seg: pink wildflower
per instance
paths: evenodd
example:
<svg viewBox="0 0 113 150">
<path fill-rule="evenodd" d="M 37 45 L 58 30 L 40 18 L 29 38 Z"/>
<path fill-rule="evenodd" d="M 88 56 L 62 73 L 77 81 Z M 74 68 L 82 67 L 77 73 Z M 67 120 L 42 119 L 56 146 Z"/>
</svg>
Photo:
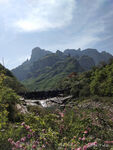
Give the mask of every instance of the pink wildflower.
<svg viewBox="0 0 113 150">
<path fill-rule="evenodd" d="M 84 138 L 83 136 L 82 141 L 85 141 L 85 137 Z"/>
<path fill-rule="evenodd" d="M 86 130 L 85 129 L 84 134 L 87 134 L 89 132 Z"/>
<path fill-rule="evenodd" d="M 81 136 L 80 138 L 79 136 L 79 140 L 82 140 Z"/>
<path fill-rule="evenodd" d="M 15 143 L 15 147 L 18 149 L 20 146 L 20 141 L 18 141 Z"/>
<path fill-rule="evenodd" d="M 31 130 L 30 128 L 30 132 L 33 132 L 32 128 Z"/>
<path fill-rule="evenodd" d="M 59 115 L 61 116 L 62 119 L 64 117 L 64 113 L 60 112 L 59 111 Z"/>
<path fill-rule="evenodd" d="M 26 141 L 26 137 L 22 137 L 24 138 L 21 138 L 21 142 L 25 142 Z"/>
<path fill-rule="evenodd" d="M 113 142 L 113 141 L 104 141 L 105 144 L 112 144 Z"/>
<path fill-rule="evenodd" d="M 88 143 L 87 147 L 89 148 L 90 147 L 97 145 L 97 142 L 91 142 L 93 143 Z"/>
<path fill-rule="evenodd" d="M 76 149 L 74 150 L 82 150 L 82 148 L 80 147 Z"/>
<path fill-rule="evenodd" d="M 11 145 L 15 145 L 15 142 L 13 141 L 11 141 Z"/>
<path fill-rule="evenodd" d="M 97 142 L 94 142 L 94 145 L 97 145 Z"/>
<path fill-rule="evenodd" d="M 28 133 L 27 138 L 31 138 L 31 135 L 29 134 Z"/>
<path fill-rule="evenodd" d="M 29 130 L 30 128 L 30 126 L 28 125 L 24 127 L 27 129 L 25 130 Z"/>
<path fill-rule="evenodd" d="M 21 125 L 24 126 L 25 126 L 25 122 L 22 122 Z"/>
<path fill-rule="evenodd" d="M 36 149 L 36 145 L 33 145 L 32 148 L 35 149 Z"/>
<path fill-rule="evenodd" d="M 21 144 L 19 147 L 20 149 L 24 147 L 22 146 Z"/>
<path fill-rule="evenodd" d="M 85 144 L 83 147 L 83 150 L 87 150 L 87 146 Z"/>
<path fill-rule="evenodd" d="M 10 138 L 8 140 L 8 142 L 12 143 L 10 142 L 14 141 Z"/>
</svg>

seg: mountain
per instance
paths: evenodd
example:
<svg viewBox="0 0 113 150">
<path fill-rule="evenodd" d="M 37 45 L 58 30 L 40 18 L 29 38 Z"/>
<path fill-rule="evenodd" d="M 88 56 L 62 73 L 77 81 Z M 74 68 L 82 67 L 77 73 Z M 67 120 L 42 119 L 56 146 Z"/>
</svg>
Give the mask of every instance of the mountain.
<svg viewBox="0 0 113 150">
<path fill-rule="evenodd" d="M 90 57 L 93 58 L 94 61 L 97 66 L 99 63 L 105 61 L 103 62 L 108 62 L 108 61 L 112 56 L 112 55 L 104 51 L 103 52 L 99 52 L 95 49 L 92 49 L 90 48 L 88 49 L 83 50 L 79 49 L 78 50 L 72 49 L 66 49 L 64 52 L 64 54 L 69 55 L 73 57 L 80 57 L 85 55 Z"/>
<path fill-rule="evenodd" d="M 85 71 L 90 70 L 94 65 L 95 67 L 95 63 L 93 59 L 94 58 L 92 58 L 88 56 L 84 55 L 78 58 L 79 63 L 82 67 L 82 69 L 83 67 Z"/>
<path fill-rule="evenodd" d="M 78 50 L 69 50 L 69 49 L 62 52 L 59 50 L 56 51 L 56 53 L 53 53 L 49 51 L 47 51 L 38 47 L 37 47 L 33 49 L 32 52 L 30 60 L 26 60 L 23 64 L 16 68 L 12 70 L 12 73 L 27 87 L 31 90 L 43 90 L 52 89 L 57 87 L 57 83 L 63 78 L 73 72 L 80 73 L 78 72 L 83 72 L 89 70 L 97 64 L 97 59 L 98 61 L 98 63 L 102 61 L 101 54 L 106 61 L 113 55 L 111 55 L 105 52 L 100 53 L 96 50 L 92 49 L 91 50 L 87 49 L 82 51 L 80 49 Z"/>
<path fill-rule="evenodd" d="M 12 70 L 12 72 L 18 79 L 19 80 L 21 81 L 26 79 L 30 77 L 29 76 L 31 73 L 31 68 L 34 62 L 39 60 L 43 57 L 47 55 L 53 53 L 49 51 L 45 51 L 44 49 L 39 49 L 41 48 L 37 47 L 33 49 L 32 52 L 30 60 L 27 59 L 23 64 Z"/>
<path fill-rule="evenodd" d="M 13 76 L 12 72 L 11 72 L 0 64 L 0 75 L 3 74 L 4 74 L 5 78 L 4 79 L 4 86 L 6 86 L 12 89 L 16 92 L 19 92 L 26 91 L 26 88 Z"/>
</svg>

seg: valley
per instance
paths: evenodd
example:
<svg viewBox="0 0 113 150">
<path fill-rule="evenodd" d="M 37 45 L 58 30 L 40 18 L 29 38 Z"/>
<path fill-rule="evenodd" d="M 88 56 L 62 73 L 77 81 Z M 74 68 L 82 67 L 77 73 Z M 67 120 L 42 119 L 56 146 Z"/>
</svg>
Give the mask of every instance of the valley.
<svg viewBox="0 0 113 150">
<path fill-rule="evenodd" d="M 94 57 L 80 54 L 90 50 L 84 50 L 82 53 L 81 50 L 66 50 L 64 53 L 59 51 L 53 53 L 37 48 L 35 48 L 32 53 L 31 59 L 26 61 L 22 65 L 11 71 L 0 65 L 0 150 L 9 150 L 13 149 L 15 150 L 22 149 L 31 150 L 35 149 L 58 150 L 74 150 L 82 149 L 95 150 L 112 150 L 113 146 L 112 140 L 113 138 L 113 65 L 112 55 L 104 52 L 100 53 L 92 49 L 91 52 L 100 55 L 103 54 L 103 59 L 101 56 L 100 62 L 96 61 L 97 55 Z M 101 61 L 101 60 L 105 59 L 105 53 L 107 58 L 105 62 Z M 80 56 L 75 55 L 76 51 Z M 5 148 L 3 143 L 6 143 Z"/>
</svg>

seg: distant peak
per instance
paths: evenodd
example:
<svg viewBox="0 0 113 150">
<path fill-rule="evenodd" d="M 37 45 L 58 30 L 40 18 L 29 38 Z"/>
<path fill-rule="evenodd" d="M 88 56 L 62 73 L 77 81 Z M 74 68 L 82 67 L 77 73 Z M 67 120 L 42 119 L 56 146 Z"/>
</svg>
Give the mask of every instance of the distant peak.
<svg viewBox="0 0 113 150">
<path fill-rule="evenodd" d="M 42 49 L 39 47 L 34 47 L 36 48 L 32 49 L 32 52 L 30 61 L 34 62 L 45 56 L 47 56 L 45 55 L 52 53 L 49 51 L 44 50 L 46 49 Z"/>
<path fill-rule="evenodd" d="M 59 50 L 58 51 L 57 49 L 56 54 L 62 54 L 64 53 Z"/>
<path fill-rule="evenodd" d="M 104 51 L 100 52 L 103 54 L 107 54 L 109 52 Z"/>
<path fill-rule="evenodd" d="M 81 51 L 81 48 L 78 48 L 77 51 Z"/>
<path fill-rule="evenodd" d="M 96 49 L 90 48 L 86 48 L 88 49 L 84 49 L 88 51 L 93 51 L 98 52 L 98 50 Z"/>
<path fill-rule="evenodd" d="M 39 47 L 36 47 L 32 49 L 32 53 L 34 51 L 43 50 Z"/>
</svg>

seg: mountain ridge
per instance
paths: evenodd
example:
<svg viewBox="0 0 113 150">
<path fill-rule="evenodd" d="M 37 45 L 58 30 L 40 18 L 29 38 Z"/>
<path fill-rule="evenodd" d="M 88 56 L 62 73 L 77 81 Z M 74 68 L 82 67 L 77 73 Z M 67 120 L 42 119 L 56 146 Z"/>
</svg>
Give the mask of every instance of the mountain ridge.
<svg viewBox="0 0 113 150">
<path fill-rule="evenodd" d="M 45 85 L 45 83 L 51 84 L 47 82 L 49 78 L 51 83 L 53 80 L 60 81 L 61 77 L 63 78 L 64 76 L 68 75 L 73 72 L 83 72 L 89 70 L 100 62 L 104 60 L 106 63 L 111 57 L 112 59 L 112 55 L 108 53 L 104 52 L 101 53 L 99 52 L 95 49 L 86 49 L 82 51 L 81 49 L 76 50 L 74 49 L 68 49 L 63 52 L 62 52 L 59 50 L 56 51 L 56 53 L 50 52 L 52 51 L 47 51 L 38 47 L 37 47 L 32 50 L 31 58 L 30 59 L 25 61 L 23 64 L 12 70 L 12 73 L 21 81 L 26 85 L 30 87 L 30 84 L 34 83 L 34 86 L 37 90 L 38 88 L 38 83 L 40 88 L 42 82 L 44 86 Z M 50 87 L 56 87 L 54 85 Z M 45 87 L 46 90 L 47 86 L 47 84 Z M 40 81 L 40 83 L 38 82 L 36 81 Z M 36 87 L 35 84 L 37 85 Z M 34 90 L 33 86 L 32 87 Z"/>
</svg>

